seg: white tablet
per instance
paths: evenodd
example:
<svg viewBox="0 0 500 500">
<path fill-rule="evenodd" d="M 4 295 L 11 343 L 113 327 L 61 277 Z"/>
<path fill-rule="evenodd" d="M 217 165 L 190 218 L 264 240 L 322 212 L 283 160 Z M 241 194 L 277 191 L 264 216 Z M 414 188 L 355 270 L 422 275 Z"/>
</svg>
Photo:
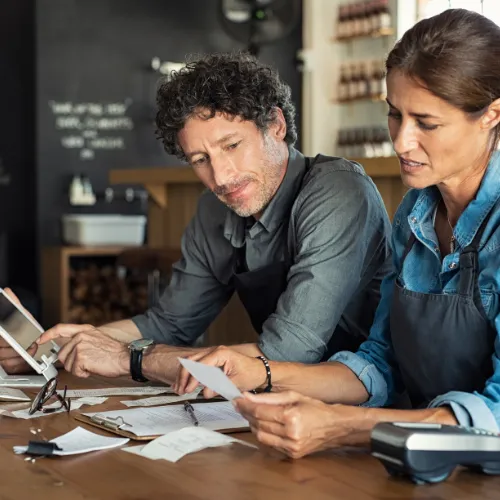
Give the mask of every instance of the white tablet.
<svg viewBox="0 0 500 500">
<path fill-rule="evenodd" d="M 0 385 L 17 386 L 41 386 L 48 380 L 57 375 L 57 370 L 54 366 L 59 348 L 56 343 L 52 341 L 40 346 L 33 357 L 26 351 L 41 335 L 44 331 L 42 327 L 27 315 L 22 307 L 18 307 L 0 287 L 0 335 L 40 376 L 11 375 L 6 377 L 4 370 L 0 368 Z"/>
</svg>

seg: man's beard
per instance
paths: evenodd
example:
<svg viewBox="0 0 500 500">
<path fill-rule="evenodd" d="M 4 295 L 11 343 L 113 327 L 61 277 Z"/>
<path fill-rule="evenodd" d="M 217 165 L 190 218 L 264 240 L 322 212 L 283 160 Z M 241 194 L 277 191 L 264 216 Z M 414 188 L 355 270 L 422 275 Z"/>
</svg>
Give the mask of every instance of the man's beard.
<svg viewBox="0 0 500 500">
<path fill-rule="evenodd" d="M 272 199 L 278 187 L 281 176 L 277 174 L 281 171 L 280 165 L 265 165 L 266 173 L 262 181 L 250 175 L 240 179 L 236 182 L 215 189 L 214 192 L 223 203 L 236 213 L 239 217 L 248 217 L 256 214 L 262 212 Z M 233 203 L 224 196 L 243 186 L 252 184 L 254 191 L 253 196 L 250 200 L 246 199 L 239 202 L 236 199 Z"/>
<path fill-rule="evenodd" d="M 264 175 L 263 180 L 260 180 L 253 175 L 248 174 L 237 180 L 223 186 L 214 188 L 214 192 L 223 203 L 236 213 L 239 217 L 248 217 L 262 212 L 269 203 L 275 194 L 281 182 L 284 157 L 279 148 L 273 143 L 268 141 L 265 135 L 266 147 L 266 159 L 263 167 Z M 253 198 L 245 203 L 229 202 L 224 196 L 247 184 L 256 184 L 255 190 Z"/>
</svg>

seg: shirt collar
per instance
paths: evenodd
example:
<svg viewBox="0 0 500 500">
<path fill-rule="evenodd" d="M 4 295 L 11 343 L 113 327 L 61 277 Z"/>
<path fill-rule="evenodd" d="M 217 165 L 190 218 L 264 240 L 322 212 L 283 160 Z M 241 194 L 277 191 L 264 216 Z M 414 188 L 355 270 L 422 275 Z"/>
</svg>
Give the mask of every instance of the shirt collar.
<svg viewBox="0 0 500 500">
<path fill-rule="evenodd" d="M 300 189 L 306 168 L 306 160 L 304 156 L 293 147 L 289 147 L 289 158 L 285 175 L 277 191 L 265 209 L 260 219 L 256 222 L 250 230 L 251 233 L 256 233 L 262 228 L 269 232 L 277 228 L 283 221 L 290 211 Z M 228 210 L 225 221 L 224 228 L 224 237 L 229 240 L 234 247 L 240 247 L 244 244 L 246 228 L 246 219 L 239 216 L 231 210 Z"/>
<path fill-rule="evenodd" d="M 471 244 L 474 237 L 479 228 L 494 206 L 498 201 L 500 197 L 500 153 L 496 151 L 492 156 L 475 198 L 468 205 L 458 221 L 454 232 L 455 236 L 462 247 Z"/>
<path fill-rule="evenodd" d="M 454 230 L 454 234 L 460 246 L 463 248 L 471 244 L 480 226 L 500 197 L 500 152 L 493 153 L 475 198 L 469 204 L 459 218 L 456 226 Z M 408 217 L 409 225 L 414 229 L 419 226 L 423 234 L 424 238 L 430 239 L 426 230 L 429 221 L 432 217 L 433 211 L 437 205 L 441 198 L 438 190 L 436 186 L 431 186 L 422 190 L 419 195 L 411 212 Z"/>
</svg>

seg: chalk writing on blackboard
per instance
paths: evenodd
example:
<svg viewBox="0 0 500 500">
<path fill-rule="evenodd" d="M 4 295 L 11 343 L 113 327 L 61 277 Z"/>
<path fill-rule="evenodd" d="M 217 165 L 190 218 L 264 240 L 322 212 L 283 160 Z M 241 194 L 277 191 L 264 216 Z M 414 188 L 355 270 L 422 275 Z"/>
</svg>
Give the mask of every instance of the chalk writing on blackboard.
<svg viewBox="0 0 500 500">
<path fill-rule="evenodd" d="M 134 123 L 132 118 L 126 114 L 133 100 L 128 98 L 121 102 L 79 102 L 50 100 L 48 104 L 54 116 L 54 128 L 61 133 L 60 144 L 64 149 L 79 150 L 79 158 L 83 160 L 91 160 L 95 158 L 96 151 L 110 150 L 122 150 L 126 148 L 126 135 L 134 129 Z"/>
</svg>

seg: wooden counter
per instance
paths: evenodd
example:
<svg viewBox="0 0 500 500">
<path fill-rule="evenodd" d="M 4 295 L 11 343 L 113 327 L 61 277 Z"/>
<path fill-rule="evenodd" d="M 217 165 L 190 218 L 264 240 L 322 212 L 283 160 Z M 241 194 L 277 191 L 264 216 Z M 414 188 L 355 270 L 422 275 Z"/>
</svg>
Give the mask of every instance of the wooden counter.
<svg viewBox="0 0 500 500">
<path fill-rule="evenodd" d="M 49 440 L 68 432 L 79 425 L 95 433 L 113 435 L 77 421 L 71 415 L 77 411 L 94 412 L 125 408 L 119 401 L 135 397 L 111 397 L 103 404 L 91 407 L 85 405 L 79 410 L 27 420 L 0 417 L 0 440 L 1 496 L 2 500 L 118 500 L 131 499 L 250 500 L 258 499 L 273 500 L 370 500 L 432 499 L 437 500 L 496 499 L 500 488 L 500 477 L 493 477 L 458 469 L 447 481 L 434 485 L 417 486 L 405 480 L 390 477 L 379 462 L 370 456 L 367 450 L 344 449 L 316 454 L 297 460 L 291 460 L 275 450 L 261 446 L 257 449 L 235 444 L 229 446 L 203 450 L 186 456 L 176 463 L 160 460 L 151 460 L 116 449 L 106 450 L 73 456 L 36 459 L 34 463 L 25 460 L 26 455 L 15 455 L 12 449 L 13 445 L 24 445 L 40 436 Z M 96 378 L 78 379 L 62 371 L 60 385 L 68 384 L 68 389 L 96 388 L 131 385 L 129 381 Z M 244 432 L 235 434 L 237 438 L 256 443 L 252 434 Z M 36 437 L 29 429 L 42 430 Z M 35 391 L 24 389 L 27 394 L 34 395 Z M 141 444 L 135 440 L 125 446 Z"/>
</svg>

